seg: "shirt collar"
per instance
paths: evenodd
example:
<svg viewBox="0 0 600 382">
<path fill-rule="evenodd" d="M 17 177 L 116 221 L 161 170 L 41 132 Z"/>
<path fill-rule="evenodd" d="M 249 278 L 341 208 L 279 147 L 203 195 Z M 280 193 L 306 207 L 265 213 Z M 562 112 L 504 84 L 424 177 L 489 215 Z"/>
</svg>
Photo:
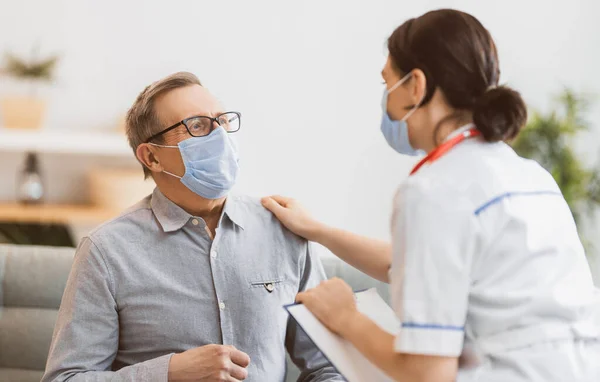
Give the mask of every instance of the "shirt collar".
<svg viewBox="0 0 600 382">
<path fill-rule="evenodd" d="M 235 224 L 244 230 L 244 224 L 245 220 L 244 217 L 243 204 L 240 200 L 240 197 L 236 196 L 228 196 L 225 202 L 224 210 L 224 214 Z"/>
<path fill-rule="evenodd" d="M 156 187 L 153 192 L 151 200 L 151 207 L 153 212 L 161 226 L 164 232 L 172 232 L 181 229 L 193 216 L 188 213 L 176 204 L 170 200 Z M 226 199 L 223 214 L 220 220 L 221 222 L 225 214 L 235 224 L 239 226 L 243 229 L 243 211 L 240 211 L 238 197 L 231 196 Z"/>
<path fill-rule="evenodd" d="M 156 187 L 152 195 L 151 202 L 151 207 L 154 214 L 165 232 L 170 232 L 175 231 L 183 227 L 189 220 L 192 216 L 176 204 L 170 200 Z"/>
</svg>

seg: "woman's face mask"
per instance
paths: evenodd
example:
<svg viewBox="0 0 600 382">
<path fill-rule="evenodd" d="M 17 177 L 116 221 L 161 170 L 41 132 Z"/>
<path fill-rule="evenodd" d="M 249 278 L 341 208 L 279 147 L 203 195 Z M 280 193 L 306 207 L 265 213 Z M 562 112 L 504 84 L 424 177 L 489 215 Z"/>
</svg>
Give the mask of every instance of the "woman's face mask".
<svg viewBox="0 0 600 382">
<path fill-rule="evenodd" d="M 226 131 L 223 127 L 219 126 L 207 136 L 189 138 L 180 142 L 175 147 L 150 143 L 155 146 L 166 148 L 179 148 L 185 167 L 185 172 L 182 177 L 165 170 L 163 172 L 174 177 L 179 178 L 184 185 L 193 192 L 206 199 L 218 199 L 226 196 L 236 182 L 239 168 L 239 159 L 236 141 Z"/>
<path fill-rule="evenodd" d="M 381 130 L 390 147 L 391 147 L 398 153 L 411 156 L 422 155 L 424 151 L 415 149 L 410 144 L 408 133 L 408 127 L 406 121 L 418 108 L 420 104 L 416 104 L 401 120 L 392 120 L 387 110 L 388 95 L 399 87 L 411 77 L 411 73 L 408 73 L 388 90 L 387 87 L 384 91 L 382 102 L 382 111 Z"/>
</svg>

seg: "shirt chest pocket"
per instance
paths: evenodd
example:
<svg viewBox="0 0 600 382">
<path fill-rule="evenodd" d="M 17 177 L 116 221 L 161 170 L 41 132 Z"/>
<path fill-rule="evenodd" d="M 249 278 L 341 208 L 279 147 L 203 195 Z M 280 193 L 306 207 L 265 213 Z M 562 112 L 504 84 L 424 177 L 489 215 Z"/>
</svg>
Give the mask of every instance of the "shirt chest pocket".
<svg viewBox="0 0 600 382">
<path fill-rule="evenodd" d="M 268 306 L 272 305 L 280 306 L 294 302 L 296 291 L 293 282 L 284 276 L 278 276 L 268 275 L 266 276 L 256 276 L 251 278 L 249 282 L 249 290 L 253 298 Z"/>
<path fill-rule="evenodd" d="M 245 322 L 257 324 L 253 325 L 247 325 L 243 330 L 245 333 L 245 338 L 260 344 L 271 344 L 275 343 L 283 345 L 286 334 L 286 329 L 289 316 L 284 306 L 293 303 L 298 289 L 286 275 L 274 275 L 271 271 L 262 275 L 255 273 L 248 275 L 246 287 L 243 292 L 242 303 L 245 307 L 243 314 Z M 254 326 L 258 325 L 260 329 Z"/>
</svg>

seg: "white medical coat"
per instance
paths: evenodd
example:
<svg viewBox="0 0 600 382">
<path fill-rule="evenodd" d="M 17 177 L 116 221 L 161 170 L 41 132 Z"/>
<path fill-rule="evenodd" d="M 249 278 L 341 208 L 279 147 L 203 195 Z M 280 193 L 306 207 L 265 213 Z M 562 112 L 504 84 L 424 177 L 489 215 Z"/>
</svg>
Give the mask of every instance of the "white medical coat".
<svg viewBox="0 0 600 382">
<path fill-rule="evenodd" d="M 473 343 L 484 360 L 472 378 L 478 381 L 579 381 L 600 382 L 600 293 L 594 288 L 588 263 L 570 210 L 552 176 L 535 162 L 520 157 L 505 143 L 487 143 L 478 138 L 463 141 L 436 161 L 423 167 L 401 185 L 395 198 L 392 222 L 393 246 L 393 262 L 390 271 L 392 305 L 403 325 L 394 343 L 396 352 L 449 356 L 460 356 L 465 337 Z"/>
</svg>

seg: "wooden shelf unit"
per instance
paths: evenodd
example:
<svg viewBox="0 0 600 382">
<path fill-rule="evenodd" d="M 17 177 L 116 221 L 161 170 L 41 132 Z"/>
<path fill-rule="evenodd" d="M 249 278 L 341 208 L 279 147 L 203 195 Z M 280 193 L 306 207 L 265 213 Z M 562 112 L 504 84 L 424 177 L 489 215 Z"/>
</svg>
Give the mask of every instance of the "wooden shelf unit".
<svg viewBox="0 0 600 382">
<path fill-rule="evenodd" d="M 0 128 L 0 151 L 21 152 L 55 153 L 62 154 L 95 155 L 133 158 L 133 153 L 124 134 L 120 134 L 116 132 L 82 131 L 73 132 L 57 129 L 45 129 L 33 130 L 6 128 Z"/>
<path fill-rule="evenodd" d="M 9 223 L 51 224 L 63 224 L 68 225 L 72 224 L 93 225 L 97 225 L 118 215 L 119 211 L 112 210 L 100 207 L 84 205 L 44 204 L 34 204 L 30 205 L 15 203 L 0 203 L 0 222 Z"/>
</svg>

